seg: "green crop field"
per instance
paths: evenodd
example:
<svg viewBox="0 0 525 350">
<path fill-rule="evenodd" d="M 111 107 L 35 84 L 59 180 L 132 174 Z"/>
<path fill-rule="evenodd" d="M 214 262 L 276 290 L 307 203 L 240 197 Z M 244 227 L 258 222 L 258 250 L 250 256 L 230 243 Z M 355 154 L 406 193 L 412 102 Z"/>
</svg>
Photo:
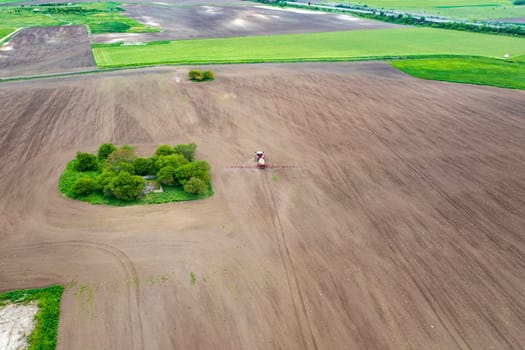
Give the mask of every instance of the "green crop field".
<svg viewBox="0 0 525 350">
<path fill-rule="evenodd" d="M 429 15 L 435 15 L 453 18 L 475 20 L 482 20 L 497 19 L 519 17 L 525 17 L 525 6 L 514 6 L 512 0 L 414 0 L 341 0 L 340 3 L 366 5 L 373 8 L 398 10 Z"/>
<path fill-rule="evenodd" d="M 0 28 L 0 41 L 5 37 L 11 33 L 16 29 L 12 28 Z"/>
<path fill-rule="evenodd" d="M 16 27 L 51 26 L 72 25 L 87 25 L 92 33 L 128 32 L 132 33 L 139 32 L 154 32 L 159 30 L 156 28 L 146 26 L 132 19 L 122 15 L 123 9 L 119 8 L 119 3 L 111 2 L 106 3 L 75 3 L 70 5 L 66 4 L 13 6 L 6 6 L 0 7 L 0 29 Z"/>
<path fill-rule="evenodd" d="M 426 79 L 495 86 L 508 88 L 525 89 L 525 62 L 508 61 L 499 59 L 483 58 L 442 58 L 440 59 L 428 59 L 400 60 L 391 62 L 392 66 L 402 71 L 415 77 Z"/>
<path fill-rule="evenodd" d="M 128 46 L 123 46 L 119 44 L 93 45 L 95 59 L 99 67 L 118 67 L 163 64 L 190 64 L 303 61 L 328 61 L 435 55 L 460 55 L 498 57 L 508 54 L 512 56 L 525 55 L 525 39 L 521 38 L 426 28 L 400 28 L 396 29 L 352 31 L 324 33 L 244 37 L 217 39 L 187 40 Z"/>
</svg>

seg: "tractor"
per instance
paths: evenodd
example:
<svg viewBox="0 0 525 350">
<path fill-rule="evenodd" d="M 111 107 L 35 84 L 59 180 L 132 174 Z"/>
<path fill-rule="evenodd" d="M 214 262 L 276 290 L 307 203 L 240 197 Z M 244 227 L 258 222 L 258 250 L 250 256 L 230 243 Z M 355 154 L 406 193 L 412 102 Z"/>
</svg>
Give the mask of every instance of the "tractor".
<svg viewBox="0 0 525 350">
<path fill-rule="evenodd" d="M 255 153 L 255 160 L 257 164 L 257 168 L 261 169 L 265 169 L 267 166 L 265 160 L 265 155 L 263 151 L 258 151 L 256 152 Z"/>
</svg>

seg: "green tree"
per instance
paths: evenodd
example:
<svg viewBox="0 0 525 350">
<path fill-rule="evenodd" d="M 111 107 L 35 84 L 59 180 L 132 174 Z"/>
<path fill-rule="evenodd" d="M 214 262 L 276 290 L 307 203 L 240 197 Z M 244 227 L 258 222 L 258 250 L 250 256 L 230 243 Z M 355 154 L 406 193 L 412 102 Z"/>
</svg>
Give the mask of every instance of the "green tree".
<svg viewBox="0 0 525 350">
<path fill-rule="evenodd" d="M 129 170 L 129 168 L 119 163 L 123 162 L 128 163 L 132 166 L 136 157 L 134 150 L 131 148 L 127 148 L 123 146 L 110 154 L 106 160 L 104 164 L 104 169 L 119 173 L 122 170 Z"/>
<path fill-rule="evenodd" d="M 138 198 L 141 194 L 144 187 L 144 180 L 139 176 L 132 175 L 122 170 L 118 175 L 114 177 L 109 186 L 110 191 L 115 198 L 123 200 L 133 200 Z"/>
<path fill-rule="evenodd" d="M 93 155 L 88 153 L 82 152 L 77 152 L 76 157 L 77 162 L 76 165 L 76 170 L 82 172 L 86 171 L 95 170 L 98 168 L 97 158 Z"/>
<path fill-rule="evenodd" d="M 180 154 L 173 154 L 171 155 L 163 156 L 159 156 L 155 164 L 156 168 L 160 170 L 161 169 L 165 167 L 170 166 L 174 168 L 175 169 L 179 168 L 179 167 L 188 163 L 187 159 L 182 155 Z"/>
<path fill-rule="evenodd" d="M 210 70 L 206 70 L 208 71 L 204 71 L 202 75 L 203 79 L 201 80 L 214 80 L 214 73 Z"/>
<path fill-rule="evenodd" d="M 175 170 L 175 177 L 176 181 L 182 185 L 185 185 L 188 180 L 193 177 L 199 178 L 207 184 L 210 182 L 210 177 L 209 173 L 210 167 L 208 163 L 204 161 L 196 161 L 189 163 L 180 167 Z"/>
<path fill-rule="evenodd" d="M 151 175 L 155 174 L 155 168 L 154 163 L 151 162 L 150 158 L 136 158 L 134 162 L 135 174 L 142 176 Z"/>
<path fill-rule="evenodd" d="M 161 184 L 166 185 L 173 185 L 175 181 L 175 177 L 174 176 L 175 172 L 174 168 L 170 166 L 166 166 L 159 170 L 157 174 L 157 179 Z"/>
<path fill-rule="evenodd" d="M 102 161 L 106 160 L 110 154 L 116 150 L 116 147 L 111 143 L 105 143 L 101 145 L 98 150 L 98 159 Z"/>
<path fill-rule="evenodd" d="M 94 188 L 94 181 L 91 177 L 87 176 L 83 176 L 79 178 L 73 184 L 71 188 L 72 192 L 77 196 L 84 196 L 89 194 L 93 192 Z"/>
<path fill-rule="evenodd" d="M 208 185 L 201 179 L 197 177 L 191 177 L 186 183 L 183 187 L 184 191 L 188 193 L 195 194 L 201 194 L 205 193 L 208 187 Z"/>
<path fill-rule="evenodd" d="M 195 81 L 202 81 L 203 77 L 202 72 L 199 70 L 190 70 L 188 73 L 189 79 Z"/>
<path fill-rule="evenodd" d="M 177 154 L 182 154 L 189 162 L 193 161 L 195 152 L 197 145 L 194 143 L 190 143 L 188 144 L 179 144 L 174 147 L 174 152 Z"/>
<path fill-rule="evenodd" d="M 110 185 L 112 181 L 116 176 L 117 174 L 111 171 L 105 170 L 96 178 L 96 188 L 101 191 L 104 195 L 108 196 L 112 196 Z"/>
<path fill-rule="evenodd" d="M 170 146 L 165 144 L 163 145 L 158 146 L 155 152 L 156 155 L 161 156 L 165 156 L 173 154 L 174 152 L 173 148 Z"/>
</svg>

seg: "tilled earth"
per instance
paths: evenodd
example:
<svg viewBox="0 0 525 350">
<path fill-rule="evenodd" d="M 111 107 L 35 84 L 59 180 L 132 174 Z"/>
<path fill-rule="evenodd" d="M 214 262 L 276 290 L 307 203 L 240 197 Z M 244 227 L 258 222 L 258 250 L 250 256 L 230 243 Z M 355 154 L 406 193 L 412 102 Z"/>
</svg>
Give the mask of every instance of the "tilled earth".
<svg viewBox="0 0 525 350">
<path fill-rule="evenodd" d="M 399 27 L 398 25 L 358 18 L 346 15 L 307 11 L 299 9 L 283 9 L 275 7 L 241 4 L 233 6 L 223 5 L 217 6 L 197 5 L 176 7 L 167 3 L 160 3 L 129 4 L 121 6 L 126 10 L 125 15 L 145 24 L 160 27 L 162 32 L 154 33 L 122 33 L 100 34 L 93 35 L 93 41 L 98 42 L 135 42 L 199 38 L 212 38 L 255 35 L 266 35 L 349 30 L 391 28 Z"/>
<path fill-rule="evenodd" d="M 62 26 L 60 27 L 46 27 L 26 28 L 15 34 L 9 42 L 0 47 L 0 77 L 21 76 L 69 71 L 90 68 L 96 68 L 85 26 Z"/>
<path fill-rule="evenodd" d="M 381 63 L 341 63 L 327 64 L 212 66 L 217 80 L 207 83 L 186 82 L 187 67 L 160 68 L 0 85 L 1 116 L 0 121 L 0 291 L 59 283 L 66 286 L 62 302 L 58 349 L 400 349 L 516 349 L 525 345 L 525 236 L 525 93 L 520 91 L 418 80 L 404 75 Z M 136 145 L 139 154 L 151 153 L 158 144 L 197 141 L 199 158 L 211 162 L 215 196 L 202 201 L 121 208 L 95 206 L 63 198 L 57 191 L 58 176 L 77 150 L 95 151 L 100 142 Z M 229 168 L 250 163 L 256 149 L 264 149 L 271 165 L 294 165 L 298 168 L 257 170 Z"/>
</svg>

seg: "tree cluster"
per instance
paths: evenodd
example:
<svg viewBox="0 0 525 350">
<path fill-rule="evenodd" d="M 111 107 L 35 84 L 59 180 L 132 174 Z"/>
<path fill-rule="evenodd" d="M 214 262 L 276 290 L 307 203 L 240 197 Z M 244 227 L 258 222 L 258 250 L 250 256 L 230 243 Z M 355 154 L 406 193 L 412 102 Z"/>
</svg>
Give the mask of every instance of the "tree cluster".
<svg viewBox="0 0 525 350">
<path fill-rule="evenodd" d="M 213 71 L 209 70 L 202 72 L 199 70 L 190 70 L 188 73 L 189 79 L 193 81 L 203 81 L 214 80 L 215 77 Z"/>
<path fill-rule="evenodd" d="M 87 175 L 79 177 L 70 188 L 76 196 L 85 196 L 95 191 L 100 191 L 106 196 L 112 197 L 123 200 L 134 200 L 141 196 L 146 181 L 141 176 L 156 176 L 157 181 L 166 186 L 181 186 L 186 193 L 199 194 L 205 193 L 209 188 L 211 179 L 209 173 L 210 167 L 207 162 L 194 159 L 196 147 L 196 143 L 180 144 L 175 146 L 165 145 L 159 146 L 151 157 L 145 158 L 137 157 L 133 147 L 125 145 L 119 148 L 110 143 L 105 143 L 98 148 L 98 156 L 82 152 L 77 153 L 74 169 L 80 172 L 95 171 L 99 173 L 95 180 Z"/>
</svg>

